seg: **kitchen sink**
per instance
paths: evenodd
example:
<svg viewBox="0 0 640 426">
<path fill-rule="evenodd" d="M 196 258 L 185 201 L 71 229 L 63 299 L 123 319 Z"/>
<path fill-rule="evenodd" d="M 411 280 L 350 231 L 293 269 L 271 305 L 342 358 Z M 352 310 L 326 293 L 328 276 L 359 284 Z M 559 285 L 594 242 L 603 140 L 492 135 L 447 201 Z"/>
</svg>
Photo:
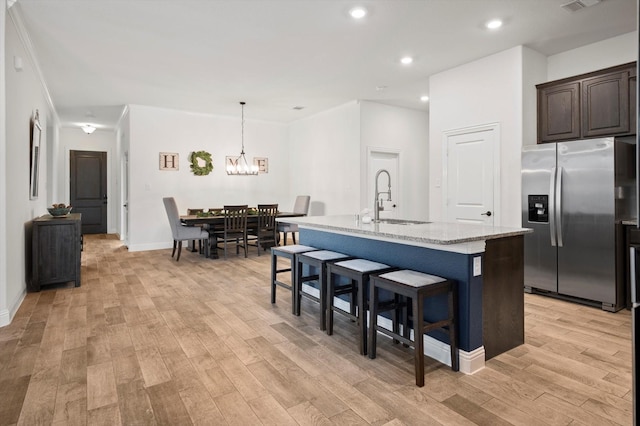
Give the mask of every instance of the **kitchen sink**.
<svg viewBox="0 0 640 426">
<path fill-rule="evenodd" d="M 380 223 L 384 223 L 400 225 L 408 225 L 423 224 L 427 224 L 431 222 L 413 220 L 399 219 L 380 219 Z"/>
</svg>

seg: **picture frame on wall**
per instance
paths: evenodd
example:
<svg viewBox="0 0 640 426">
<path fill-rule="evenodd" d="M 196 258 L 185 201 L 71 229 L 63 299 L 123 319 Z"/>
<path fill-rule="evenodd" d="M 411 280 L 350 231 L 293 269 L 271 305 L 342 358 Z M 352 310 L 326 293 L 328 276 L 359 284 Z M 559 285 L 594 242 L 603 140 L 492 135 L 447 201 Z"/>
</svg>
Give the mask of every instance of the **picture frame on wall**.
<svg viewBox="0 0 640 426">
<path fill-rule="evenodd" d="M 179 154 L 171 152 L 160 152 L 160 160 L 159 169 L 163 171 L 179 171 Z"/>
<path fill-rule="evenodd" d="M 260 174 L 264 174 L 268 173 L 269 170 L 268 159 L 267 157 L 254 157 L 253 160 L 253 165 L 257 167 L 259 175 Z"/>
<path fill-rule="evenodd" d="M 39 167 L 41 147 L 41 136 L 42 130 L 39 118 L 39 111 L 36 109 L 30 121 L 30 191 L 29 196 L 31 200 L 37 199 L 39 191 Z"/>
</svg>

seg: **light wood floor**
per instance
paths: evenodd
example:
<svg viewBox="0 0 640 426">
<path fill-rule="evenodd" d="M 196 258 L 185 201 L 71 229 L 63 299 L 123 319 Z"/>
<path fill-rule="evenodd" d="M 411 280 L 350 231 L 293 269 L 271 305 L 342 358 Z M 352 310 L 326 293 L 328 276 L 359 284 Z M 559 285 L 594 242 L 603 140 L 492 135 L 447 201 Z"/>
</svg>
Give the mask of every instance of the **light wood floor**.
<svg viewBox="0 0 640 426">
<path fill-rule="evenodd" d="M 526 295 L 526 344 L 487 362 L 486 368 L 472 376 L 452 372 L 449 368 L 427 358 L 425 388 L 415 388 L 411 352 L 381 338 L 376 361 L 358 355 L 351 322 L 337 320 L 335 336 L 328 336 L 317 328 L 317 306 L 305 300 L 301 317 L 291 316 L 289 292 L 279 291 L 277 305 L 269 304 L 269 256 L 251 251 L 249 259 L 210 260 L 188 251 L 177 264 L 168 250 L 130 253 L 113 237 L 86 237 L 80 288 L 56 288 L 28 294 L 11 325 L 0 329 L 0 424 L 183 425 L 335 424 L 414 425 L 630 425 L 632 421 L 630 317 L 628 310 L 613 314 L 540 296 Z"/>
</svg>

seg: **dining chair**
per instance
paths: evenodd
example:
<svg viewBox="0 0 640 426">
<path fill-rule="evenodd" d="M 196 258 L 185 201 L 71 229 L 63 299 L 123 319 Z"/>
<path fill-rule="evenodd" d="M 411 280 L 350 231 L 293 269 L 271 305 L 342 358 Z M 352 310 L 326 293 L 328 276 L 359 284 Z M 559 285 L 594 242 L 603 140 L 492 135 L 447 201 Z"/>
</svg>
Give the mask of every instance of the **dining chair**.
<svg viewBox="0 0 640 426">
<path fill-rule="evenodd" d="M 190 227 L 182 225 L 180 221 L 180 216 L 174 197 L 164 197 L 163 201 L 171 228 L 173 240 L 173 246 L 172 257 L 174 257 L 177 246 L 178 250 L 176 261 L 179 261 L 183 241 L 195 240 L 204 241 L 204 253 L 207 258 L 209 255 L 209 234 L 199 227 Z"/>
<path fill-rule="evenodd" d="M 277 231 L 276 218 L 278 211 L 278 204 L 258 204 L 257 209 L 257 223 L 248 228 L 248 235 L 251 239 L 250 245 L 254 245 L 257 247 L 258 255 L 260 257 L 260 249 L 266 250 L 269 247 L 277 245 Z"/>
<path fill-rule="evenodd" d="M 300 195 L 296 197 L 293 209 L 294 213 L 302 214 L 306 216 L 308 213 L 310 201 L 310 196 L 306 195 Z M 298 225 L 290 223 L 278 222 L 277 232 L 283 232 L 283 239 L 284 245 L 287 245 L 287 233 L 291 231 L 294 244 L 296 244 L 296 239 L 295 234 L 298 230 Z"/>
<path fill-rule="evenodd" d="M 230 242 L 236 244 L 236 254 L 239 254 L 239 248 L 242 247 L 244 251 L 244 257 L 247 258 L 247 221 L 248 205 L 224 205 L 224 229 L 220 231 L 213 230 L 213 234 L 216 239 L 216 250 L 218 245 L 222 241 L 224 249 L 224 258 L 227 259 L 227 247 Z"/>
</svg>

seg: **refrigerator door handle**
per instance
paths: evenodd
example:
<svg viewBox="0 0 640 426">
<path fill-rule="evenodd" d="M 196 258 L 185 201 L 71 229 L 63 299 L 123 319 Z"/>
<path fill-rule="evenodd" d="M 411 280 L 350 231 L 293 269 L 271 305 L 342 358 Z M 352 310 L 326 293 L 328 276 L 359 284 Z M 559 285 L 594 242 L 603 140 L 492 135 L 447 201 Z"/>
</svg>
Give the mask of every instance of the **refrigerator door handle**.
<svg viewBox="0 0 640 426">
<path fill-rule="evenodd" d="M 556 179 L 556 166 L 551 169 L 550 183 L 549 192 L 549 225 L 551 245 L 552 247 L 556 247 L 556 234 L 555 211 L 555 201 Z"/>
<path fill-rule="evenodd" d="M 563 247 L 562 217 L 562 182 L 563 168 L 558 166 L 556 174 L 555 203 L 555 217 L 557 233 L 557 247 Z"/>
<path fill-rule="evenodd" d="M 635 307 L 638 303 L 637 297 L 636 280 L 636 252 L 637 248 L 631 245 L 630 250 L 630 294 L 631 302 Z"/>
</svg>

